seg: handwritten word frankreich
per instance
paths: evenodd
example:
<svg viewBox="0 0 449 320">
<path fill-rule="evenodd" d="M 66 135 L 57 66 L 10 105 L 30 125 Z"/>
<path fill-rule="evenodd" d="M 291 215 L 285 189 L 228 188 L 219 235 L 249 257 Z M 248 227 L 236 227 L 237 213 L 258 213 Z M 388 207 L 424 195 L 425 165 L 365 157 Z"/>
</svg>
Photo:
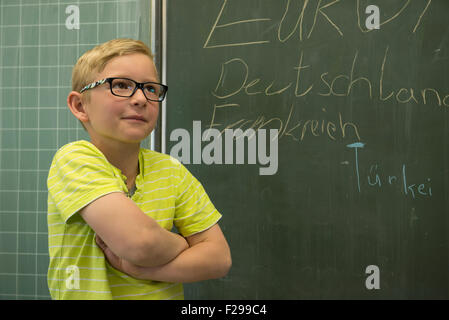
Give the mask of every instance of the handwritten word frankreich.
<svg viewBox="0 0 449 320">
<path fill-rule="evenodd" d="M 327 110 L 323 108 L 320 116 L 313 119 L 298 119 L 298 115 L 295 113 L 297 108 L 293 104 L 290 108 L 288 116 L 284 117 L 273 117 L 269 118 L 263 115 L 259 115 L 256 119 L 250 119 L 244 118 L 225 126 L 218 122 L 217 118 L 221 118 L 221 113 L 229 110 L 238 112 L 239 104 L 226 104 L 222 105 L 215 105 L 210 124 L 208 129 L 217 128 L 221 129 L 221 133 L 227 129 L 237 129 L 245 131 L 249 129 L 256 130 L 267 128 L 273 128 L 278 130 L 277 136 L 279 140 L 284 137 L 288 137 L 296 141 L 300 142 L 307 138 L 324 136 L 333 141 L 344 139 L 354 139 L 361 140 L 358 126 L 353 122 L 347 121 L 339 111 L 335 119 L 330 119 L 330 115 L 327 114 Z"/>
</svg>

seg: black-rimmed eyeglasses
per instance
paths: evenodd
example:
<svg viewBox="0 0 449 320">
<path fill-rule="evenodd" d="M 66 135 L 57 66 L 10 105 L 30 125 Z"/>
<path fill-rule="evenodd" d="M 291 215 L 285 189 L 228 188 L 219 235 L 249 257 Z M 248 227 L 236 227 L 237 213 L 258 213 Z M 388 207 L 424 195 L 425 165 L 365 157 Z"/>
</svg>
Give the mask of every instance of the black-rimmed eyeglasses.
<svg viewBox="0 0 449 320">
<path fill-rule="evenodd" d="M 168 87 L 162 84 L 154 82 L 146 82 L 140 83 L 128 78 L 109 77 L 92 83 L 87 85 L 80 90 L 80 94 L 81 93 L 87 90 L 92 89 L 107 82 L 110 84 L 110 90 L 113 95 L 121 97 L 129 97 L 133 96 L 137 89 L 141 89 L 145 96 L 147 100 L 160 102 L 164 100 Z"/>
</svg>

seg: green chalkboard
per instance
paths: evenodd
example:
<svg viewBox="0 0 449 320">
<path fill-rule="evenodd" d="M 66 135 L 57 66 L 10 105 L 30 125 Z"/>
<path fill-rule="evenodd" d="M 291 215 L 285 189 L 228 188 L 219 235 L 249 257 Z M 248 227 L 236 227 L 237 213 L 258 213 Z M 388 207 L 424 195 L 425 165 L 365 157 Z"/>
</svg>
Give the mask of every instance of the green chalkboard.
<svg viewBox="0 0 449 320">
<path fill-rule="evenodd" d="M 98 44 L 117 37 L 128 37 L 142 40 L 150 45 L 150 3 L 145 0 L 114 1 L 106 0 L 93 1 L 87 0 L 72 1 L 24 0 L 1 0 L 0 5 L 0 299 L 50 299 L 47 283 L 47 273 L 49 261 L 47 223 L 47 175 L 54 153 L 64 144 L 81 139 L 89 139 L 86 133 L 67 108 L 66 99 L 71 89 L 71 71 L 79 56 L 87 50 Z"/>
<path fill-rule="evenodd" d="M 186 286 L 186 297 L 196 299 L 222 298 L 239 299 L 380 299 L 449 298 L 449 176 L 448 172 L 449 142 L 449 27 L 447 23 L 449 2 L 442 0 L 398 1 L 377 0 L 303 1 L 172 0 L 167 2 L 167 80 L 170 88 L 167 100 L 167 152 L 178 156 L 203 184 L 223 217 L 220 224 L 231 246 L 234 266 L 225 278 Z M 239 135 L 237 129 L 266 133 L 257 136 L 256 150 L 248 143 L 240 150 L 226 132 Z M 200 141 L 207 128 L 216 128 L 222 135 L 209 133 L 209 140 Z M 269 129 L 277 129 L 277 160 L 275 143 L 269 139 Z M 378 8 L 380 25 L 376 25 L 376 11 L 365 11 L 370 4 Z M 238 163 L 242 150 L 245 157 Z"/>
</svg>

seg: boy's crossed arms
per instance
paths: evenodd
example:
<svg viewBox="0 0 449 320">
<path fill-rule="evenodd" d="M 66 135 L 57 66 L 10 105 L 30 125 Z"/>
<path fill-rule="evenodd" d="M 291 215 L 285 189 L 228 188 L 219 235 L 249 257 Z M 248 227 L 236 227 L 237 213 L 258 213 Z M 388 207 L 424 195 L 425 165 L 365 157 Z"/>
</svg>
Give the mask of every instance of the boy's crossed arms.
<svg viewBox="0 0 449 320">
<path fill-rule="evenodd" d="M 184 238 L 163 228 L 152 218 L 144 214 L 136 204 L 122 193 L 115 192 L 102 196 L 85 207 L 80 212 L 81 216 L 96 233 L 96 242 L 103 251 L 110 264 L 115 268 L 137 279 L 171 282 L 192 282 L 222 277 L 226 275 L 231 266 L 231 257 L 229 247 L 218 223 L 206 230 Z"/>
</svg>

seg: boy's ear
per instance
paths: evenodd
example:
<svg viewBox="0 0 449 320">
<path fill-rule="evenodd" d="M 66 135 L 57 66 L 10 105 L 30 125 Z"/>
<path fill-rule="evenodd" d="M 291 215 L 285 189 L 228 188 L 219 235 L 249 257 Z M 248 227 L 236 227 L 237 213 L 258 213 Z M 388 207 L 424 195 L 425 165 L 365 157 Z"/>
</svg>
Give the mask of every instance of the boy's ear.
<svg viewBox="0 0 449 320">
<path fill-rule="evenodd" d="M 88 121 L 89 119 L 88 115 L 85 109 L 84 103 L 82 100 L 81 93 L 75 91 L 71 91 L 73 92 L 70 92 L 67 98 L 67 103 L 70 110 L 75 117 L 83 123 Z"/>
</svg>

